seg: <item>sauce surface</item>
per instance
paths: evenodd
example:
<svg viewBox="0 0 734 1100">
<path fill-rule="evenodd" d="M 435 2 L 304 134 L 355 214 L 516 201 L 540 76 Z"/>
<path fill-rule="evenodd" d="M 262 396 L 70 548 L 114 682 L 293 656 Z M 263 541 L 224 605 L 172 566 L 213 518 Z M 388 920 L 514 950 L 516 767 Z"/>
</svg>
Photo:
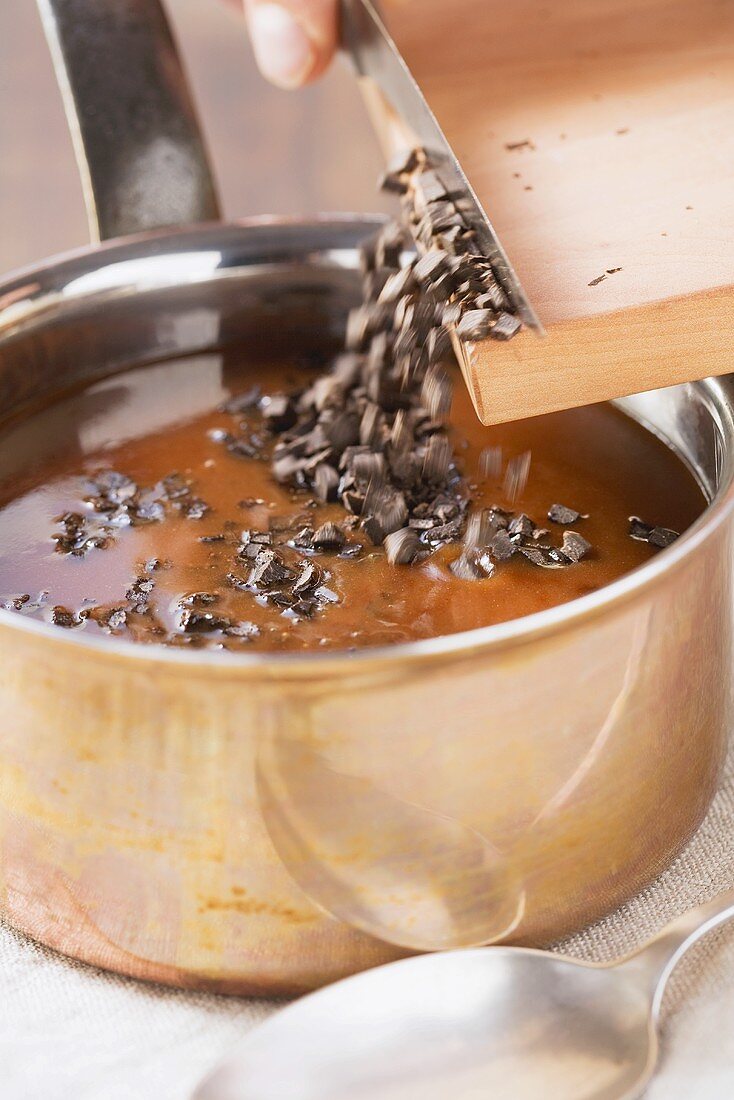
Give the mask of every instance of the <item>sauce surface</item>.
<svg viewBox="0 0 734 1100">
<path fill-rule="evenodd" d="M 216 352 L 130 370 L 63 397 L 28 416 L 6 424 L 0 434 L 0 598 L 24 614 L 51 621 L 54 607 L 68 608 L 75 616 L 93 607 L 126 608 L 126 623 L 113 630 L 88 616 L 71 629 L 142 641 L 268 650 L 343 649 L 408 641 L 455 633 L 524 616 L 592 592 L 644 563 L 660 550 L 629 537 L 629 516 L 683 532 L 705 508 L 704 496 L 684 464 L 658 439 L 611 406 L 594 406 L 489 429 L 478 423 L 463 384 L 456 384 L 451 417 L 453 440 L 460 467 L 472 488 L 472 510 L 495 505 L 529 515 L 559 546 L 564 529 L 546 521 L 549 506 L 559 502 L 589 516 L 570 525 L 593 545 L 590 555 L 563 570 L 539 568 L 517 554 L 484 580 L 460 580 L 448 569 L 461 547 L 449 545 L 413 565 L 394 565 L 356 529 L 350 537 L 363 547 L 353 558 L 326 551 L 315 559 L 325 572 L 324 587 L 337 598 L 308 618 L 297 618 L 226 581 L 228 571 L 244 572 L 236 552 L 242 530 L 265 531 L 294 516 L 312 527 L 346 518 L 341 505 L 314 503 L 308 494 L 277 484 L 267 461 L 272 444 L 265 439 L 260 458 L 231 454 L 217 438 L 217 429 L 232 432 L 243 419 L 221 410 L 222 402 L 258 383 L 266 395 L 305 386 L 311 373 L 297 364 L 251 363 Z M 56 551 L 53 539 L 61 514 L 87 512 L 88 481 L 112 469 L 149 488 L 175 472 L 210 509 L 198 519 L 172 507 L 161 522 L 118 527 L 108 545 L 78 557 Z M 216 615 L 257 628 L 232 637 L 216 630 L 181 635 L 181 599 L 196 593 L 213 594 Z M 530 449 L 532 458 L 528 483 L 514 502 L 503 496 L 502 479 L 480 475 L 480 454 L 487 446 L 501 446 L 504 462 Z M 154 582 L 144 598 L 147 610 L 133 611 L 126 593 L 142 575 Z M 164 564 L 146 573 L 142 564 L 153 558 Z M 253 414 L 251 429 L 259 432 L 258 416 Z M 223 541 L 200 540 L 226 533 Z"/>
</svg>

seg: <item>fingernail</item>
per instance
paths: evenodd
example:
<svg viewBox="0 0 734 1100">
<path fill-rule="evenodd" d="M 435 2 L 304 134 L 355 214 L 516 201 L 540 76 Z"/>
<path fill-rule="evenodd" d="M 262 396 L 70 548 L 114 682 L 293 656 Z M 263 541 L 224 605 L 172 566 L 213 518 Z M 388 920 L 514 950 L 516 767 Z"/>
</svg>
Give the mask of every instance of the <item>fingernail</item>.
<svg viewBox="0 0 734 1100">
<path fill-rule="evenodd" d="M 315 50 L 304 29 L 285 7 L 276 3 L 265 2 L 252 4 L 249 15 L 250 29 L 256 61 L 264 76 L 279 86 L 290 89 L 300 86 L 313 70 L 316 60 Z"/>
</svg>

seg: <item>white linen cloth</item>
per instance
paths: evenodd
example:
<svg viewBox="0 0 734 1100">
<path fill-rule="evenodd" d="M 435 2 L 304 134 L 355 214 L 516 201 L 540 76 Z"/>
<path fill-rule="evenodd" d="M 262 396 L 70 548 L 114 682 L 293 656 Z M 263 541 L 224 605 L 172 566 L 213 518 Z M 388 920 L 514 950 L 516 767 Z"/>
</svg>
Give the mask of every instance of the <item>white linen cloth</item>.
<svg viewBox="0 0 734 1100">
<path fill-rule="evenodd" d="M 64 959 L 0 924 L 0 1100 L 186 1100 L 199 1078 L 247 1031 L 278 1008 L 274 1002 L 229 998 L 175 991 L 122 978 Z M 734 923 L 713 933 L 694 948 L 673 977 L 664 1004 L 662 1061 L 660 1073 L 646 1094 L 648 1100 L 730 1100 L 734 1095 Z M 615 913 L 560 946 L 566 952 L 597 961 L 611 960 L 640 944 L 674 916 L 734 885 L 734 753 L 721 788 L 702 827 L 683 854 L 658 881 Z"/>
</svg>

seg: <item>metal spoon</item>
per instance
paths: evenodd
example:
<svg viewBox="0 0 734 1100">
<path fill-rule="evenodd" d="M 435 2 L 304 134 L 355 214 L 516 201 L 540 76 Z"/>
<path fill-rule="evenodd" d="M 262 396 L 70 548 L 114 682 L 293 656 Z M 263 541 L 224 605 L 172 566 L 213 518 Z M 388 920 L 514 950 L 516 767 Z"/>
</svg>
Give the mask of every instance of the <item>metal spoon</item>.
<svg viewBox="0 0 734 1100">
<path fill-rule="evenodd" d="M 628 1100 L 639 1095 L 653 1074 L 658 1054 L 657 1022 L 663 992 L 670 973 L 688 948 L 709 930 L 734 916 L 734 889 L 681 917 L 635 954 L 611 966 L 592 965 L 537 950 L 506 947 L 468 949 L 412 957 L 351 977 L 295 1002 L 255 1029 L 199 1087 L 191 1100 L 445 1100 L 556 1100 Z"/>
</svg>

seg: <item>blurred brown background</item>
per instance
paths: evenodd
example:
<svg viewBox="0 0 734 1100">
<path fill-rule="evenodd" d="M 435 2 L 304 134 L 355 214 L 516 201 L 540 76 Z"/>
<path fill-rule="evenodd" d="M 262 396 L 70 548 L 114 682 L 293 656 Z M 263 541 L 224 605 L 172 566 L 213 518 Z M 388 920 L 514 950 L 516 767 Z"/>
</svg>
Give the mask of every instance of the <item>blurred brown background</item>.
<svg viewBox="0 0 734 1100">
<path fill-rule="evenodd" d="M 233 219 L 259 213 L 309 214 L 322 210 L 389 210 L 389 202 L 378 196 L 374 187 L 381 161 L 352 77 L 340 62 L 319 85 L 298 93 L 283 93 L 267 86 L 255 70 L 241 16 L 220 0 L 165 0 L 187 64 L 216 171 L 226 217 Z M 0 0 L 0 273 L 86 242 L 86 222 L 69 138 L 34 0 Z"/>
</svg>

